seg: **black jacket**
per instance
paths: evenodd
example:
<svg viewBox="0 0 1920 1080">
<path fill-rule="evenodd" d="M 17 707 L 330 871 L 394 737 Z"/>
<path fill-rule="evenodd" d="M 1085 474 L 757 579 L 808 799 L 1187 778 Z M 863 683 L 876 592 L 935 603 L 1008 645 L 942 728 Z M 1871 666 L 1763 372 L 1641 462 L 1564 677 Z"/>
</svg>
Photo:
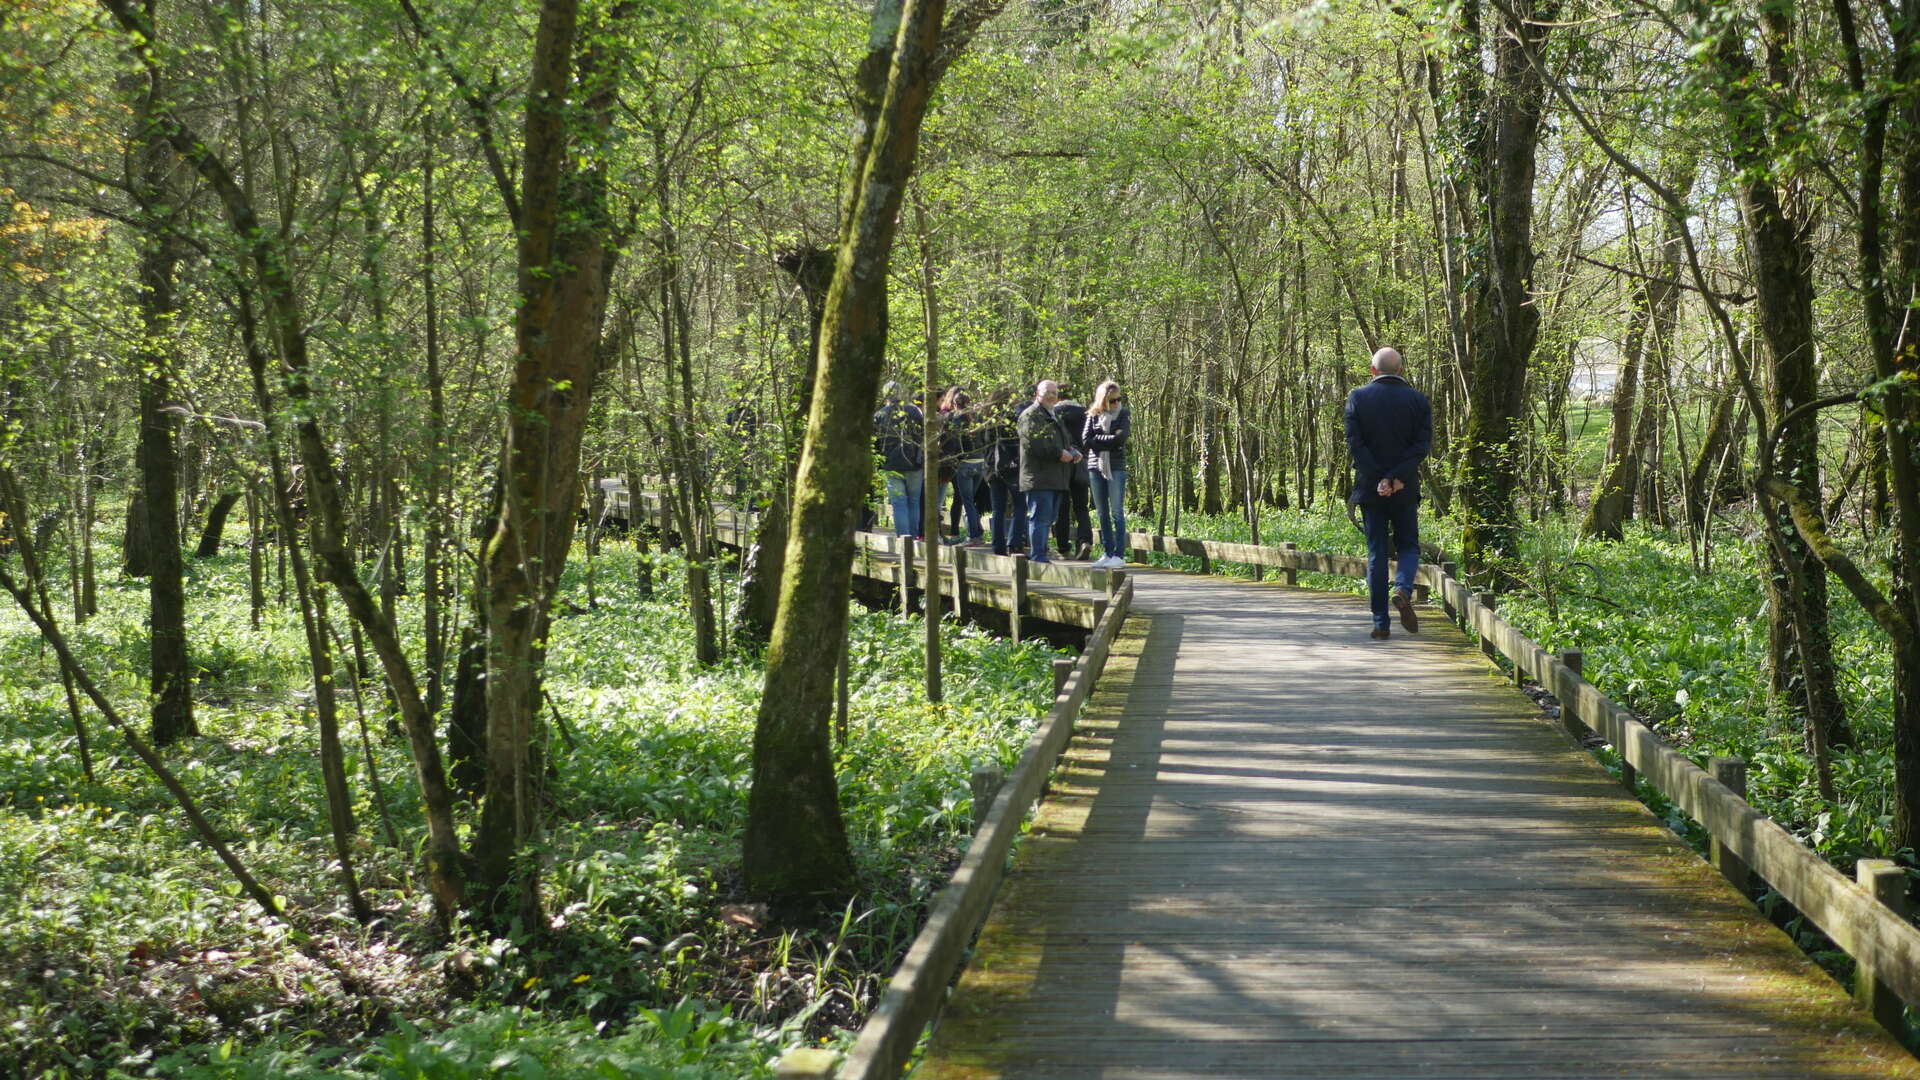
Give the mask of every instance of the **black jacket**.
<svg viewBox="0 0 1920 1080">
<path fill-rule="evenodd" d="M 1054 412 L 1068 436 L 1070 449 L 1084 452 L 1085 448 L 1082 438 L 1087 412 L 1086 406 L 1076 401 L 1068 400 L 1055 403 Z"/>
<path fill-rule="evenodd" d="M 996 480 L 1009 487 L 1018 487 L 1020 471 L 1020 444 L 1017 426 L 1018 408 L 1009 408 L 999 413 L 984 417 L 983 438 L 989 480 Z"/>
<path fill-rule="evenodd" d="M 873 416 L 874 433 L 873 450 L 882 460 L 882 467 L 887 471 L 903 473 L 921 470 L 924 463 L 922 440 L 923 413 L 914 405 L 895 402 L 883 406 Z"/>
<path fill-rule="evenodd" d="M 1379 499 L 1376 489 L 1379 480 L 1390 477 L 1403 481 L 1407 487 L 1399 496 L 1419 499 L 1419 465 L 1432 448 L 1432 410 L 1427 397 L 1398 376 L 1383 375 L 1352 391 L 1347 398 L 1344 414 L 1346 438 L 1356 470 L 1355 486 L 1348 501 L 1358 503 Z"/>
<path fill-rule="evenodd" d="M 1087 413 L 1082 432 L 1082 444 L 1087 454 L 1088 470 L 1108 477 L 1125 470 L 1125 447 L 1130 435 L 1130 409 L 1124 406 L 1099 414 Z"/>
</svg>

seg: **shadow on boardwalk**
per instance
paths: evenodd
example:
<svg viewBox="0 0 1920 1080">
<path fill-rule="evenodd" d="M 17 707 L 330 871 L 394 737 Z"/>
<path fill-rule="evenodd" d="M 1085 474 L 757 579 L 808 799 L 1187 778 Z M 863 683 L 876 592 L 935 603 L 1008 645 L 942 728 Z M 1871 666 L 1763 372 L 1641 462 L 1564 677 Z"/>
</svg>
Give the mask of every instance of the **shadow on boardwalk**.
<svg viewBox="0 0 1920 1080">
<path fill-rule="evenodd" d="M 1740 896 L 1489 668 L 1459 630 L 1435 616 L 1420 635 L 1373 643 L 1362 600 L 1268 585 L 1150 572 L 1136 578 L 1138 622 L 1122 640 L 940 1024 L 918 1077 L 1288 1077 L 1321 1078 L 1920 1077 L 1920 1067 Z"/>
</svg>

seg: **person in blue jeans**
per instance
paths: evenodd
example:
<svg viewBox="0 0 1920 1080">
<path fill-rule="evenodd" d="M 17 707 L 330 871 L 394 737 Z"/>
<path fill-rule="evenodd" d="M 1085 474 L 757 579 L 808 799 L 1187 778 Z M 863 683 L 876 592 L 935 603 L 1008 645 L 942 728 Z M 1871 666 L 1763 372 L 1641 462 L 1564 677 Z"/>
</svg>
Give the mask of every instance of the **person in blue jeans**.
<svg viewBox="0 0 1920 1080">
<path fill-rule="evenodd" d="M 971 397 L 962 387 L 950 388 L 940 405 L 943 424 L 943 455 L 951 455 L 953 474 L 953 501 L 950 515 L 957 532 L 958 518 L 965 514 L 967 542 L 979 544 L 984 536 L 979 505 L 981 489 L 986 485 L 986 459 L 989 443 L 987 425 L 972 405 Z"/>
<path fill-rule="evenodd" d="M 1397 569 L 1391 601 L 1408 633 L 1418 632 L 1418 618 L 1412 604 L 1412 592 L 1420 556 L 1417 516 L 1419 497 L 1419 466 L 1432 447 L 1431 407 L 1427 397 L 1404 380 L 1402 356 L 1391 347 L 1379 349 L 1371 359 L 1372 380 L 1348 394 L 1344 412 L 1345 433 L 1357 476 L 1349 501 L 1360 507 L 1368 546 L 1368 589 L 1374 628 L 1370 636 L 1377 641 L 1390 638 L 1388 564 L 1397 555 Z"/>
<path fill-rule="evenodd" d="M 1037 383 L 1034 402 L 1020 413 L 1017 423 L 1020 447 L 1019 487 L 1027 496 L 1028 526 L 1028 556 L 1031 561 L 1044 564 L 1051 562 L 1047 545 L 1054 518 L 1071 483 L 1071 471 L 1084 457 L 1071 448 L 1071 442 L 1052 408 L 1060 400 L 1057 382 L 1049 379 Z"/>
<path fill-rule="evenodd" d="M 895 535 L 918 537 L 922 530 L 922 495 L 925 470 L 922 443 L 923 414 L 914 404 L 902 401 L 903 391 L 899 382 L 889 381 L 883 389 L 885 403 L 874 415 L 874 452 L 880 457 L 885 476 L 886 495 L 891 505 Z"/>
<path fill-rule="evenodd" d="M 1011 405 L 1013 391 L 1000 387 L 992 392 L 984 404 L 984 419 L 986 423 L 986 484 L 990 498 L 991 538 L 993 554 L 1003 556 L 1024 552 L 1027 538 L 1026 501 L 1019 485 L 1019 440 L 1017 428 L 1018 409 Z"/>
<path fill-rule="evenodd" d="M 1086 448 L 1088 472 L 1092 499 L 1098 520 L 1103 556 L 1091 564 L 1094 568 L 1118 569 L 1125 566 L 1128 537 L 1124 508 L 1126 480 L 1125 448 L 1130 432 L 1130 413 L 1118 383 L 1109 380 L 1100 384 L 1087 411 L 1081 443 Z"/>
</svg>

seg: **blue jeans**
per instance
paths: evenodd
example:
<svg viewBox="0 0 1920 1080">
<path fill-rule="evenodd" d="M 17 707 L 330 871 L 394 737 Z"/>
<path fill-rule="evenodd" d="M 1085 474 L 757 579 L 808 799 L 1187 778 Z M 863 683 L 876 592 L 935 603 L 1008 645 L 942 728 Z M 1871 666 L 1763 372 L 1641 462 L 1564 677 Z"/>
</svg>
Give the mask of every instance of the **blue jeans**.
<svg viewBox="0 0 1920 1080">
<path fill-rule="evenodd" d="M 1103 553 L 1111 557 L 1124 557 L 1129 538 L 1126 525 L 1124 504 L 1127 475 L 1126 470 L 1118 470 L 1106 477 L 1097 471 L 1089 471 L 1092 501 L 1098 521 Z"/>
<path fill-rule="evenodd" d="M 886 493 L 892 509 L 894 531 L 897 536 L 919 536 L 922 526 L 922 498 L 924 469 L 910 472 L 887 472 L 886 477 Z"/>
<path fill-rule="evenodd" d="M 1058 490 L 1036 490 L 1026 491 L 1028 514 L 1028 556 L 1030 561 L 1045 563 L 1051 561 L 1047 546 L 1052 525 L 1066 492 Z"/>
<path fill-rule="evenodd" d="M 1027 531 L 1027 506 L 1025 495 L 1017 488 L 1017 482 L 1011 483 L 994 478 L 987 481 L 992 505 L 992 547 L 995 554 L 1004 555 L 1024 548 Z"/>
<path fill-rule="evenodd" d="M 967 534 L 970 541 L 977 543 L 982 539 L 983 532 L 977 498 L 979 489 L 984 482 L 984 465 L 979 463 L 961 462 L 956 466 L 953 484 L 954 498 L 964 512 L 967 525 Z"/>
<path fill-rule="evenodd" d="M 1388 564 L 1390 557 L 1397 555 L 1398 562 L 1394 585 L 1401 590 L 1412 592 L 1420 556 L 1417 517 L 1418 497 L 1408 490 L 1391 497 L 1367 499 L 1360 504 L 1368 548 L 1367 575 L 1370 604 L 1376 628 L 1388 628 L 1389 622 Z"/>
</svg>

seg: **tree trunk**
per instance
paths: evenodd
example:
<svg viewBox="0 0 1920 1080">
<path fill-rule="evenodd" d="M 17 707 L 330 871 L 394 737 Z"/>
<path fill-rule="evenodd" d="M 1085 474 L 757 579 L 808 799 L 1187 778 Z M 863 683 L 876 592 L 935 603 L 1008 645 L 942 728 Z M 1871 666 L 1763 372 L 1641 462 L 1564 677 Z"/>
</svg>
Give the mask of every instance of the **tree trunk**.
<svg viewBox="0 0 1920 1080">
<path fill-rule="evenodd" d="M 146 511 L 146 494 L 143 487 L 136 485 L 129 497 L 122 543 L 123 573 L 130 578 L 146 577 L 151 573 L 152 555 Z"/>
<path fill-rule="evenodd" d="M 1505 19 L 1491 46 L 1493 88 L 1480 90 L 1478 1 L 1471 0 L 1463 9 L 1464 39 L 1453 73 L 1473 111 L 1459 118 L 1467 143 L 1466 178 L 1487 213 L 1484 229 L 1474 246 L 1481 264 L 1472 271 L 1469 398 L 1457 492 L 1466 514 L 1461 541 L 1466 568 L 1482 582 L 1505 581 L 1506 567 L 1519 554 L 1514 502 L 1524 430 L 1526 377 L 1540 322 L 1532 290 L 1534 255 L 1532 247 L 1533 189 L 1545 94 L 1543 76 L 1525 55 L 1545 44 L 1554 5 L 1551 0 L 1524 0 L 1514 6 L 1518 21 Z"/>
<path fill-rule="evenodd" d="M 444 380 L 440 354 L 435 248 L 437 243 L 434 168 L 437 156 L 432 112 L 430 108 L 423 113 L 421 240 L 421 283 L 423 302 L 425 383 L 428 394 L 428 452 L 422 545 L 422 599 L 425 646 L 425 707 L 430 720 L 439 715 L 445 694 L 447 630 L 445 612 L 450 595 L 445 557 L 450 538 L 450 472 Z"/>
<path fill-rule="evenodd" d="M 609 250 L 604 173 L 574 162 L 595 156 L 610 124 L 614 84 L 597 41 L 582 42 L 576 71 L 577 0 L 548 0 L 541 6 L 526 113 L 518 235 L 519 303 L 516 315 L 517 360 L 509 389 L 501 509 L 485 549 L 487 646 L 487 788 L 481 819 L 473 840 L 476 898 L 502 917 L 510 895 L 527 925 L 536 925 L 540 906 L 537 867 L 522 857 L 526 845 L 539 837 L 542 776 L 536 762 L 541 716 L 537 694 L 542 640 L 574 530 L 581 442 L 600 356 L 599 340 L 616 252 Z"/>
<path fill-rule="evenodd" d="M 160 749 L 197 732 L 193 711 L 191 666 L 188 658 L 185 623 L 186 607 L 178 496 L 178 416 L 172 411 L 171 358 L 166 343 L 174 331 L 176 247 L 161 216 L 171 213 L 169 192 L 172 157 L 158 123 L 160 75 L 152 71 L 137 120 L 141 179 L 138 198 L 147 227 L 143 231 L 136 300 L 144 333 L 136 358 L 140 374 L 140 428 L 137 455 L 140 478 L 150 604 L 151 673 L 150 677 L 152 742 Z"/>
<path fill-rule="evenodd" d="M 1609 468 L 1599 488 L 1594 495 L 1581 529 L 1582 535 L 1614 540 L 1623 539 L 1623 523 L 1631 514 L 1634 495 L 1638 487 L 1640 464 L 1633 435 L 1639 378 L 1650 304 L 1645 284 L 1636 284 L 1632 289 L 1630 303 L 1631 321 L 1613 394 L 1608 452 Z"/>
<path fill-rule="evenodd" d="M 802 293 L 808 317 L 808 348 L 800 366 L 795 411 L 783 428 L 784 483 L 775 491 L 757 522 L 753 542 L 742 558 L 740 592 L 733 631 L 736 645 L 763 649 L 771 638 L 783 575 L 793 483 L 814 389 L 814 357 L 818 355 L 821 323 L 834 265 L 833 252 L 804 245 L 783 253 L 775 260 L 778 267 L 791 276 Z"/>
<path fill-rule="evenodd" d="M 1684 492 L 1688 519 L 1695 531 L 1704 532 L 1710 525 L 1710 507 L 1721 500 L 1721 481 L 1731 464 L 1738 464 L 1740 439 L 1737 431 L 1736 416 L 1738 392 L 1729 387 L 1716 398 L 1698 457 L 1688 475 Z"/>
<path fill-rule="evenodd" d="M 216 556 L 222 541 L 226 524 L 232 508 L 241 499 L 242 491 L 235 489 L 222 491 L 210 509 L 195 553 L 196 558 L 210 558 Z"/>
<path fill-rule="evenodd" d="M 938 403 L 939 307 L 934 283 L 931 244 L 924 207 L 916 190 L 914 208 L 920 251 L 919 282 L 922 294 L 924 346 L 922 429 L 923 490 L 921 532 L 925 540 L 922 578 L 924 686 L 928 702 L 937 703 L 943 701 L 940 626 L 942 616 L 940 562 L 942 552 L 938 477 L 941 471 L 941 416 Z"/>
<path fill-rule="evenodd" d="M 1844 50 L 1850 90 L 1863 102 L 1856 248 L 1863 284 L 1859 291 L 1878 382 L 1895 386 L 1879 405 L 1885 421 L 1868 428 L 1867 450 L 1874 472 L 1871 508 L 1876 524 L 1890 520 L 1894 528 L 1892 604 L 1873 605 L 1870 587 L 1854 576 L 1841 578 L 1889 633 L 1893 647 L 1892 710 L 1895 769 L 1893 847 L 1910 848 L 1920 841 L 1920 590 L 1920 468 L 1913 434 L 1920 412 L 1908 382 L 1894 384 L 1896 377 L 1912 378 L 1920 364 L 1909 308 L 1920 279 L 1920 127 L 1920 25 L 1910 3 L 1879 8 L 1893 61 L 1881 85 L 1892 88 L 1869 95 L 1866 68 L 1849 2 L 1836 0 L 1834 10 Z M 1889 119 L 1897 115 L 1895 153 L 1898 201 L 1890 220 L 1882 205 Z M 1895 252 L 1890 274 L 1884 245 L 1890 225 Z"/>
<path fill-rule="evenodd" d="M 266 306 L 267 323 L 279 358 L 283 384 L 296 417 L 295 428 L 303 461 L 313 549 L 319 561 L 315 579 L 333 582 L 354 618 L 365 627 L 382 659 L 413 750 L 428 833 L 428 875 L 438 918 L 449 923 L 461 902 L 463 873 L 439 751 L 419 696 L 412 669 L 393 623 L 385 619 L 360 581 L 349 549 L 340 485 L 313 401 L 307 339 L 294 278 L 281 247 L 281 234 L 261 221 L 252 200 L 210 144 L 166 109 L 155 116 L 154 127 L 163 133 L 175 152 L 192 165 L 219 200 L 235 238 L 248 255 Z M 241 288 L 239 321 L 257 396 L 264 400 L 268 357 L 258 341 L 250 290 Z M 155 32 L 145 13 L 124 0 L 101 0 L 123 30 L 132 36 L 152 41 Z M 139 58 L 155 72 L 154 53 L 143 49 Z M 273 412 L 264 413 L 271 428 Z"/>
<path fill-rule="evenodd" d="M 743 855 L 747 885 L 755 894 L 791 897 L 844 889 L 852 883 L 853 865 L 839 806 L 830 735 L 837 653 L 845 637 L 853 555 L 852 539 L 871 481 L 871 419 L 885 362 L 888 270 L 904 190 L 912 174 L 922 118 L 941 71 L 972 31 L 964 22 L 949 32 L 941 55 L 944 0 L 876 0 L 872 20 L 873 33 L 855 85 L 860 114 L 844 197 L 840 244 L 823 319 L 813 404 L 797 480 L 787 562 L 755 735 L 752 784 Z M 988 0 L 963 8 L 957 19 L 989 16 L 998 3 Z"/>
<path fill-rule="evenodd" d="M 1782 418 L 1818 396 L 1813 313 L 1813 253 L 1807 234 L 1789 218 L 1776 185 L 1769 107 L 1753 86 L 1759 75 L 1741 39 L 1729 28 L 1722 28 L 1711 54 L 1728 123 L 1732 160 L 1741 171 L 1739 188 L 1756 292 L 1759 329 L 1768 351 L 1772 416 Z M 1823 763 L 1827 749 L 1853 742 L 1839 694 L 1828 625 L 1827 573 L 1824 564 L 1814 558 L 1783 504 L 1766 505 L 1770 538 L 1768 568 L 1770 657 L 1774 665 L 1773 682 L 1807 718 L 1809 743 Z M 1806 411 L 1786 423 L 1768 472 L 1805 491 L 1820 493 L 1817 415 Z M 1770 9 L 1760 15 L 1771 78 L 1784 75 L 1789 13 Z M 1823 795 L 1835 794 L 1823 771 Z"/>
</svg>

